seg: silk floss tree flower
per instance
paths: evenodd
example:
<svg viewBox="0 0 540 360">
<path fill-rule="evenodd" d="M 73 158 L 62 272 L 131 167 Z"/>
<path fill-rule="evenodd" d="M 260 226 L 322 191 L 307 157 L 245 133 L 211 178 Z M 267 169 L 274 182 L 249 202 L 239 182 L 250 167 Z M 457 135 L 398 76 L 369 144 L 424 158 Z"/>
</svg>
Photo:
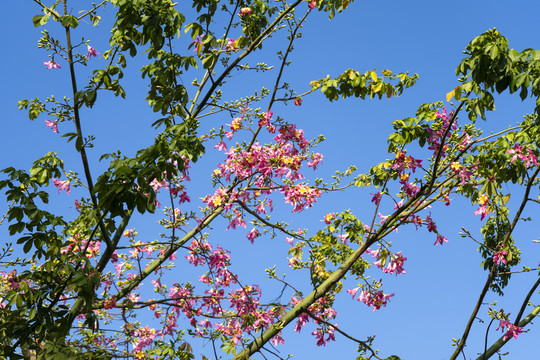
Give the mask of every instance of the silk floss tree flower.
<svg viewBox="0 0 540 360">
<path fill-rule="evenodd" d="M 44 65 L 47 66 L 47 69 L 57 69 L 61 68 L 60 64 L 56 63 L 53 57 L 50 61 L 43 62 Z"/>
<path fill-rule="evenodd" d="M 58 192 L 59 194 L 61 190 L 66 190 L 66 191 L 69 196 L 70 192 L 70 180 L 66 180 L 62 181 L 57 179 L 52 179 L 54 184 L 54 186 L 58 187 Z"/>
<path fill-rule="evenodd" d="M 54 133 L 59 133 L 57 123 L 58 122 L 54 122 L 49 120 L 45 120 L 45 122 L 46 126 L 51 128 L 52 129 Z"/>
<path fill-rule="evenodd" d="M 252 11 L 251 8 L 247 7 L 243 7 L 245 8 L 241 8 L 238 15 L 243 18 L 250 15 Z"/>
<path fill-rule="evenodd" d="M 88 59 L 92 57 L 96 57 L 100 54 L 96 49 L 89 45 L 87 45 L 87 49 L 88 51 L 86 57 Z"/>
</svg>

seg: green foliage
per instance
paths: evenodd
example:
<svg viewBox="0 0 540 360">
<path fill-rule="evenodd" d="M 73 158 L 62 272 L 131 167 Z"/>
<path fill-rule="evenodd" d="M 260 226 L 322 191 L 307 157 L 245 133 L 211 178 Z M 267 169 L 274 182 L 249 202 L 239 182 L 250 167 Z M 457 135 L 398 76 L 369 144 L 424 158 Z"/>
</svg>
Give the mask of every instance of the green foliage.
<svg viewBox="0 0 540 360">
<path fill-rule="evenodd" d="M 307 296 L 277 275 L 275 266 L 267 270 L 268 277 L 284 285 L 282 294 L 263 308 L 276 321 L 248 331 L 260 322 L 261 307 L 246 315 L 229 311 L 214 317 L 238 321 L 241 336 L 262 336 L 263 341 L 237 338 L 222 329 L 203 330 L 208 341 L 217 342 L 225 353 L 248 359 L 293 320 L 317 310 L 332 310 L 348 276 L 358 280 L 358 288 L 380 298 L 370 305 L 375 309 L 386 304 L 382 281 L 368 276 L 375 266 L 386 272 L 397 257 L 387 236 L 399 227 L 413 223 L 417 228 L 426 225 L 442 245 L 443 238 L 430 215 L 419 215 L 435 202 L 451 203 L 450 195 L 460 196 L 481 207 L 482 217 L 489 215 L 478 241 L 465 229 L 462 236 L 476 240 L 490 289 L 501 296 L 511 277 L 510 270 L 521 262 L 521 253 L 512 234 L 521 217 L 521 209 L 513 215 L 508 187 L 516 184 L 527 190 L 520 207 L 531 201 L 527 192 L 538 185 L 536 163 L 540 133 L 537 116 L 540 110 L 540 51 L 529 49 L 520 52 L 510 49 L 507 40 L 494 29 L 471 40 L 456 71 L 460 84 L 447 94 L 447 102 L 454 98 L 460 103 L 447 116 L 442 102 L 422 104 L 414 116 L 394 121 L 387 145 L 390 158 L 353 177 L 356 166 L 335 173 L 330 187 L 323 179 L 315 179 L 315 186 L 277 177 L 258 182 L 263 171 L 245 176 L 236 173 L 223 176 L 224 165 L 214 172 L 215 195 L 199 213 L 181 211 L 173 205 L 165 210 L 165 218 L 159 221 L 167 232 L 160 240 L 141 245 L 132 229 L 126 231 L 134 213 L 155 213 L 158 187 L 168 183 L 171 203 L 173 191 L 180 192 L 189 167 L 205 154 L 204 141 L 222 140 L 236 132 L 249 134 L 234 150 L 240 164 L 256 167 L 251 152 L 258 143 L 258 134 L 266 129 L 294 139 L 295 154 L 287 157 L 282 143 L 260 147 L 280 154 L 267 162 L 297 172 L 303 160 L 315 162 L 317 154 L 312 150 L 324 137 L 304 145 L 303 133 L 278 116 L 268 124 L 264 123 L 274 102 L 298 102 L 318 89 L 331 102 L 342 98 L 379 99 L 397 97 L 419 79 L 417 74 L 351 70 L 311 82 L 307 91 L 300 96 L 278 73 L 274 90 L 267 88 L 238 100 L 224 100 L 223 86 L 236 71 L 270 71 L 265 62 L 239 64 L 269 38 L 285 28 L 290 46 L 277 52 L 283 67 L 290 64 L 287 59 L 302 23 L 296 15 L 302 0 L 291 4 L 252 0 L 241 1 L 193 0 L 189 20 L 171 0 L 111 0 L 116 13 L 109 49 L 102 54 L 108 65 L 93 71 L 87 86 L 60 101 L 53 97 L 17 102 L 32 121 L 44 114 L 58 122 L 72 122 L 76 129 L 62 135 L 80 154 L 83 163 L 84 181 L 73 171 L 64 171 L 64 162 L 53 152 L 37 160 L 28 172 L 11 167 L 4 169 L 0 187 L 10 205 L 3 219 L 27 258 L 0 262 L 12 272 L 1 272 L 0 295 L 6 306 L 0 309 L 0 353 L 16 358 L 75 359 L 149 356 L 159 359 L 191 359 L 196 357 L 180 331 L 166 339 L 155 339 L 142 355 L 99 345 L 107 324 L 121 324 L 117 337 L 127 349 L 146 330 L 135 318 L 138 310 L 148 307 L 163 317 L 182 312 L 197 324 L 199 309 L 180 310 L 182 301 L 211 299 L 210 290 L 198 297 L 192 284 L 186 281 L 186 295 L 172 299 L 139 301 L 134 291 L 152 274 L 160 274 L 172 267 L 173 252 L 181 248 L 207 262 L 215 254 L 202 245 L 210 235 L 204 231 L 220 214 L 233 223 L 251 215 L 255 236 L 285 234 L 291 237 L 289 266 L 309 273 Z M 109 90 L 117 97 L 126 97 L 123 82 L 128 53 L 132 58 L 142 51 L 148 56 L 140 75 L 148 81 L 147 103 L 160 116 L 149 125 L 159 131 L 153 142 L 129 158 L 119 151 L 101 156 L 100 160 L 109 160 L 108 168 L 100 173 L 94 183 L 85 149 L 93 147 L 93 136 L 82 134 L 80 107 L 94 108 L 100 90 Z M 258 196 L 280 190 L 294 207 L 311 194 L 375 186 L 373 219 L 361 220 L 350 211 L 327 214 L 323 228 L 311 232 L 290 230 L 285 222 L 274 222 L 257 207 L 271 206 Z M 485 137 L 474 121 L 496 109 L 494 94 L 507 91 L 537 98 L 536 114 L 527 115 L 519 125 Z M 77 201 L 75 217 L 68 221 L 47 206 L 53 182 L 57 187 L 62 176 L 68 177 L 62 184 L 88 188 L 88 196 Z M 96 11 L 104 3 L 79 16 L 57 13 L 56 2 L 31 20 L 35 26 L 52 25 L 51 19 L 71 36 L 71 29 L 83 27 L 87 17 L 94 26 L 101 20 Z M 89 63 L 85 55 L 72 53 L 89 41 L 64 45 L 44 30 L 38 45 L 53 59 L 62 57 L 72 68 Z M 333 17 L 349 6 L 349 0 L 318 0 L 305 10 L 306 17 L 314 6 Z M 199 119 L 216 113 L 225 113 L 236 122 L 203 133 Z M 372 347 L 374 336 L 359 342 L 358 359 L 380 358 Z M 384 196 L 396 211 L 377 222 L 379 203 Z M 321 311 L 317 326 L 328 332 L 333 315 Z M 301 298 L 297 302 L 280 300 L 286 290 Z M 241 287 L 246 299 L 259 291 L 250 285 Z M 172 288 L 155 284 L 155 292 L 166 297 Z M 211 264 L 207 284 L 218 287 L 214 272 Z M 411 156 L 417 152 L 433 151 L 421 161 Z M 229 300 L 233 305 L 233 294 L 222 295 L 211 301 Z M 144 251 L 160 253 L 148 259 L 138 254 Z M 11 248 L 7 245 L 0 258 L 9 257 Z M 125 269 L 136 273 L 127 279 L 121 272 Z M 222 272 L 241 283 L 225 266 Z M 195 52 L 174 49 L 186 39 L 184 48 Z M 231 40 L 232 29 L 244 35 Z M 495 253 L 505 257 L 503 262 L 496 263 Z M 187 77 L 203 72 L 201 80 Z M 467 113 L 470 123 L 457 118 Z M 268 98 L 270 104 L 266 109 L 260 102 Z M 368 251 L 376 260 L 362 258 Z M 111 265 L 120 260 L 122 271 Z M 224 263 L 231 263 L 223 249 Z M 386 360 L 400 360 L 395 354 Z M 77 326 L 76 317 L 85 316 Z M 187 84 L 195 85 L 192 94 Z"/>
<path fill-rule="evenodd" d="M 349 69 L 335 79 L 331 79 L 329 75 L 326 79 L 311 82 L 312 90 L 320 89 L 330 101 L 338 100 L 339 96 L 345 98 L 353 96 L 363 99 L 367 97 L 372 98 L 376 96 L 380 99 L 384 96 L 390 98 L 393 96 L 400 96 L 404 89 L 414 85 L 418 76 L 417 74 L 411 77 L 407 74 L 403 73 L 399 74 L 394 74 L 389 70 L 383 70 L 381 78 L 373 71 L 368 71 L 362 75 L 357 71 Z M 394 86 L 390 81 L 400 79 Z"/>
<path fill-rule="evenodd" d="M 475 119 L 477 113 L 485 120 L 485 110 L 494 110 L 492 92 L 501 93 L 508 89 L 511 94 L 519 91 L 519 96 L 523 100 L 527 97 L 530 91 L 530 96 L 536 98 L 536 104 L 535 113 L 540 114 L 540 50 L 527 49 L 520 52 L 508 48 L 508 41 L 497 31 L 493 29 L 473 39 L 467 47 L 465 53 L 467 57 L 462 60 L 456 70 L 456 75 L 461 75 L 462 87 L 466 92 L 472 91 L 480 96 L 474 99 L 470 99 L 467 104 L 470 119 Z"/>
<path fill-rule="evenodd" d="M 157 57 L 160 51 L 165 44 L 166 39 L 180 35 L 181 28 L 186 18 L 175 9 L 170 0 L 111 0 L 114 6 L 118 7 L 117 11 L 115 24 L 112 31 L 111 42 L 112 45 L 119 45 L 122 51 L 128 51 L 131 56 L 137 55 L 137 46 L 146 45 L 151 45 L 147 53 L 149 59 Z"/>
</svg>

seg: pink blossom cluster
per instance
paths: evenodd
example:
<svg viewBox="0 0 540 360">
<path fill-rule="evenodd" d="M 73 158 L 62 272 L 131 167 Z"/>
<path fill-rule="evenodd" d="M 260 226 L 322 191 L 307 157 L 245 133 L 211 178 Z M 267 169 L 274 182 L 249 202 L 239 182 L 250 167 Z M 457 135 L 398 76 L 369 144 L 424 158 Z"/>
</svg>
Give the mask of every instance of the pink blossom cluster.
<svg viewBox="0 0 540 360">
<path fill-rule="evenodd" d="M 257 285 L 250 285 L 237 288 L 230 287 L 237 283 L 236 277 L 228 269 L 230 258 L 229 252 L 218 246 L 214 247 L 204 240 L 195 239 L 188 245 L 187 261 L 198 268 L 207 267 L 208 271 L 199 277 L 200 283 L 208 287 L 202 295 L 196 295 L 194 286 L 190 284 L 182 285 L 176 283 L 167 291 L 159 279 L 152 282 L 156 291 L 166 297 L 168 304 L 173 304 L 174 312 L 167 312 L 167 316 L 162 320 L 163 328 L 159 329 L 141 328 L 137 330 L 133 330 L 132 335 L 136 337 L 133 353 L 144 357 L 143 350 L 151 344 L 156 337 L 163 337 L 176 331 L 179 316 L 183 315 L 194 329 L 195 336 L 204 337 L 213 337 L 217 334 L 222 336 L 233 344 L 240 344 L 242 338 L 265 329 L 275 322 L 282 314 L 280 307 L 265 305 L 260 303 L 261 291 Z M 157 302 L 149 307 L 153 312 L 156 318 L 162 318 L 164 311 L 160 309 L 161 305 Z M 115 299 L 111 298 L 103 305 L 107 308 L 115 305 Z M 275 344 L 283 343 L 283 339 L 278 335 L 271 341 Z M 209 319 L 222 319 L 218 321 L 210 321 Z"/>
<path fill-rule="evenodd" d="M 290 204 L 294 206 L 292 212 L 300 212 L 305 209 L 311 207 L 316 201 L 317 203 L 317 198 L 321 196 L 321 192 L 319 189 L 310 187 L 302 184 L 297 185 L 293 185 L 291 186 L 287 185 L 282 188 L 281 191 L 285 196 L 285 202 Z"/>
<path fill-rule="evenodd" d="M 143 242 L 138 241 L 134 244 L 135 246 L 127 253 L 129 253 L 129 257 L 133 259 L 138 259 L 143 258 L 145 253 L 147 258 L 152 258 L 154 250 L 155 251 L 156 250 L 154 246 Z M 142 254 L 141 256 L 139 255 Z"/>
<path fill-rule="evenodd" d="M 312 334 L 316 337 L 317 343 L 316 341 L 317 346 L 325 346 L 327 342 L 331 341 L 335 341 L 334 329 L 331 327 L 328 327 L 324 328 L 319 328 L 313 331 Z M 327 335 L 326 339 L 325 340 L 325 335 Z"/>
<path fill-rule="evenodd" d="M 531 149 L 527 149 L 523 146 L 521 146 L 516 143 L 513 148 L 506 152 L 512 155 L 511 161 L 511 165 L 518 159 L 525 162 L 525 167 L 528 168 L 533 164 L 538 167 L 538 159 L 536 155 L 534 155 Z"/>
<path fill-rule="evenodd" d="M 268 196 L 274 191 L 279 189 L 284 195 L 286 202 L 292 204 L 294 212 L 298 212 L 313 205 L 321 195 L 320 189 L 310 187 L 302 183 L 294 183 L 304 177 L 299 171 L 303 162 L 307 161 L 309 167 L 316 169 L 323 157 L 320 153 L 308 154 L 309 143 L 305 138 L 303 131 L 292 124 L 286 124 L 280 127 L 279 132 L 274 138 L 277 144 L 262 146 L 255 142 L 248 150 L 237 147 L 228 149 L 226 163 L 218 164 L 218 168 L 214 172 L 214 176 L 229 181 L 233 178 L 240 180 L 251 179 L 253 186 L 262 190 L 249 192 L 228 191 L 224 188 L 218 188 L 213 195 L 207 195 L 203 200 L 209 208 L 216 209 L 223 206 L 225 210 L 230 210 L 234 201 L 241 199 L 245 203 L 256 200 L 263 195 Z M 259 126 L 266 126 L 271 132 L 275 132 L 275 128 L 271 121 L 272 113 L 268 110 L 260 119 Z M 234 119 L 231 125 L 231 135 L 241 127 L 242 116 Z M 272 189 L 268 189 L 274 178 L 285 178 L 289 181 L 286 185 L 276 186 L 272 183 Z M 261 201 L 256 209 L 258 213 L 267 213 Z M 219 143 L 219 148 L 227 148 L 224 144 Z M 250 236 L 250 240 L 254 238 L 254 231 Z M 269 202 L 266 198 L 263 202 Z"/>
<path fill-rule="evenodd" d="M 313 315 L 326 321 L 333 319 L 337 316 L 337 312 L 332 308 L 325 297 L 322 297 L 308 307 L 308 311 Z M 328 326 L 321 324 L 318 320 L 314 320 L 314 323 L 320 327 L 313 331 L 311 334 L 315 336 L 317 345 L 320 346 L 325 346 L 328 341 L 335 341 L 334 330 L 332 327 Z M 303 312 L 297 317 L 294 332 L 300 332 L 303 327 L 309 322 L 310 316 L 307 312 Z M 292 307 L 296 306 L 301 300 L 296 297 L 293 297 L 290 303 Z"/>
<path fill-rule="evenodd" d="M 328 225 L 332 223 L 336 216 L 336 214 L 334 213 L 328 213 L 324 218 L 324 223 Z"/>
<path fill-rule="evenodd" d="M 297 180 L 304 177 L 298 172 L 302 162 L 308 156 L 300 156 L 294 149 L 293 145 L 289 143 L 278 146 L 261 146 L 256 142 L 249 150 L 245 150 L 237 148 L 231 148 L 227 154 L 228 156 L 225 164 L 218 164 L 218 171 L 214 173 L 230 181 L 232 175 L 239 179 L 245 179 L 253 176 L 258 175 L 257 184 L 263 186 L 267 179 L 274 177 L 286 177 L 292 180 Z"/>
<path fill-rule="evenodd" d="M 363 302 L 368 306 L 373 307 L 373 311 L 378 310 L 382 307 L 385 307 L 390 298 L 394 296 L 394 294 L 385 294 L 379 290 L 366 289 L 362 289 L 356 301 Z M 359 288 L 354 289 L 350 289 L 346 291 L 353 296 L 353 300 L 355 298 Z"/>
<path fill-rule="evenodd" d="M 272 121 L 273 112 L 269 110 L 267 110 L 261 117 L 258 123 L 258 126 L 261 127 L 266 126 L 268 131 L 271 133 L 275 133 L 276 129 L 274 125 L 272 124 L 271 119 Z"/>
<path fill-rule="evenodd" d="M 140 329 L 134 334 L 135 343 L 132 351 L 135 355 L 140 352 L 146 347 L 151 346 L 157 334 L 155 329 L 152 329 L 147 326 Z"/>
<path fill-rule="evenodd" d="M 227 139 L 231 140 L 234 134 L 235 133 L 239 131 L 242 127 L 242 122 L 245 116 L 244 112 L 248 109 L 242 109 L 242 113 L 241 116 L 234 118 L 229 125 L 230 131 L 226 132 L 225 133 Z M 226 148 L 226 146 L 223 142 L 223 145 L 215 146 L 217 147 L 221 150 Z"/>
<path fill-rule="evenodd" d="M 115 307 L 116 305 L 116 301 L 117 301 L 115 297 L 114 296 L 109 299 L 105 300 L 104 304 L 104 308 L 107 309 L 111 309 Z"/>
<path fill-rule="evenodd" d="M 79 234 L 75 234 L 74 236 L 68 239 L 69 243 L 67 247 L 60 250 L 61 255 L 62 254 L 76 253 L 86 248 L 86 254 L 85 254 L 87 258 L 94 258 L 99 254 L 100 250 L 101 242 L 96 240 L 97 241 L 91 241 L 88 245 L 88 239 L 81 239 Z"/>
<path fill-rule="evenodd" d="M 508 338 L 512 337 L 516 339 L 517 339 L 518 335 L 522 333 L 522 327 L 519 327 L 513 324 L 507 320 L 505 319 L 500 319 L 500 322 L 498 327 L 496 330 L 502 329 L 500 330 L 504 333 L 506 328 L 506 332 L 503 338 L 504 341 Z"/>
<path fill-rule="evenodd" d="M 11 272 L 2 274 L 2 283 L 6 285 L 8 291 L 9 290 L 15 290 L 19 289 L 20 285 L 17 273 L 17 270 L 12 270 Z"/>
<path fill-rule="evenodd" d="M 303 130 L 297 129 L 296 125 L 292 124 L 286 124 L 280 127 L 278 135 L 273 139 L 278 143 L 283 143 L 292 142 L 293 146 L 292 154 L 296 155 L 299 152 L 294 148 L 294 144 L 298 144 L 299 148 L 302 150 L 307 150 L 309 147 L 309 141 L 305 138 Z"/>
<path fill-rule="evenodd" d="M 441 156 L 444 157 L 447 149 L 447 145 L 444 141 L 443 137 L 450 126 L 450 122 L 454 113 L 453 109 L 448 115 L 445 106 L 442 111 L 436 113 L 436 118 L 441 120 L 442 125 L 436 129 L 428 128 L 427 131 L 431 134 L 427 141 L 429 145 L 428 149 L 434 151 L 434 158 L 439 151 L 441 147 L 441 143 L 443 143 L 441 151 Z M 452 130 L 455 130 L 457 127 L 457 123 L 455 120 L 452 125 Z"/>
<path fill-rule="evenodd" d="M 487 215 L 487 207 L 489 204 L 489 198 L 487 194 L 484 194 L 479 197 L 477 201 L 480 206 L 474 213 L 474 215 L 480 215 L 482 221 Z"/>
<path fill-rule="evenodd" d="M 398 171 L 399 181 L 402 186 L 401 189 L 406 195 L 408 197 L 412 197 L 416 195 L 419 190 L 418 186 L 414 183 L 409 182 L 410 174 L 405 172 L 405 170 L 410 169 L 414 173 L 417 168 L 421 167 L 422 160 L 417 160 L 411 156 L 407 156 L 404 151 L 400 151 L 396 156 L 393 164 L 391 168 Z M 375 193 L 372 201 L 377 204 L 377 201 L 380 201 L 380 194 L 378 197 Z"/>
<path fill-rule="evenodd" d="M 405 274 L 405 271 L 403 267 L 404 263 L 407 259 L 399 252 L 395 254 L 392 254 L 385 250 L 381 253 L 380 249 L 374 250 L 369 249 L 365 252 L 371 254 L 373 258 L 378 259 L 372 264 L 383 270 L 384 273 L 395 274 L 396 276 L 400 274 Z"/>
<path fill-rule="evenodd" d="M 411 156 L 407 156 L 404 151 L 401 151 L 396 155 L 393 166 L 390 168 L 398 170 L 398 174 L 403 174 L 404 170 L 409 169 L 414 173 L 417 168 L 421 167 L 422 160 L 417 160 Z"/>
<path fill-rule="evenodd" d="M 472 175 L 473 175 L 473 172 L 471 171 L 466 167 L 457 161 L 454 161 L 450 166 L 450 167 L 458 177 L 461 181 L 462 184 L 466 184 L 470 180 Z M 473 170 L 476 170 L 476 167 L 473 167 Z"/>
</svg>

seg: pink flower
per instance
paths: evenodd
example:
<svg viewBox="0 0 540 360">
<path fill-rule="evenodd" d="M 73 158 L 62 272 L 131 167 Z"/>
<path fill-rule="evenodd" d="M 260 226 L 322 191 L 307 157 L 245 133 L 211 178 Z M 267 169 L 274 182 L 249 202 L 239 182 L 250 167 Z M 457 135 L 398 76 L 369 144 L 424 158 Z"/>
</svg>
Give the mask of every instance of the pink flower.
<svg viewBox="0 0 540 360">
<path fill-rule="evenodd" d="M 383 268 L 381 264 L 381 260 L 379 260 L 373 263 L 373 264 L 382 269 L 384 273 L 395 274 L 396 276 L 399 274 L 405 274 L 406 272 L 403 267 L 404 263 L 407 259 L 407 258 L 402 255 L 400 251 L 396 254 L 390 256 L 390 260 L 387 265 L 387 266 Z M 378 257 L 378 253 L 377 256 L 375 257 Z"/>
<path fill-rule="evenodd" d="M 214 146 L 214 148 L 216 148 L 220 151 L 226 151 L 227 149 L 227 144 L 226 146 L 225 142 L 221 141 L 219 143 Z"/>
<path fill-rule="evenodd" d="M 259 231 L 254 228 L 254 229 L 248 232 L 247 236 L 248 240 L 250 240 L 251 243 L 254 243 L 254 239 L 260 235 Z"/>
<path fill-rule="evenodd" d="M 298 97 L 299 98 L 295 98 L 294 101 L 294 105 L 299 106 L 301 106 L 303 101 L 302 99 Z"/>
<path fill-rule="evenodd" d="M 381 291 L 378 290 L 373 292 L 370 288 L 366 290 L 362 290 L 356 301 L 363 302 L 368 306 L 373 307 L 373 311 L 379 310 L 381 307 L 386 306 L 390 298 L 394 296 L 394 294 L 385 294 Z M 356 293 L 353 296 L 354 299 L 354 296 Z"/>
<path fill-rule="evenodd" d="M 105 300 L 104 305 L 104 309 L 111 309 L 116 306 L 116 301 L 117 301 L 115 297 L 114 296 L 110 299 Z"/>
<path fill-rule="evenodd" d="M 531 162 L 538 166 L 537 158 L 532 152 L 530 149 L 526 149 L 522 146 L 519 146 L 516 142 L 513 149 L 507 150 L 509 151 L 505 152 L 513 155 L 510 162 L 512 165 L 518 157 L 520 160 L 525 161 L 525 167 L 527 168 L 530 166 Z"/>
<path fill-rule="evenodd" d="M 493 260 L 495 264 L 495 265 L 499 265 L 501 262 L 505 265 L 507 264 L 506 257 L 506 256 L 508 253 L 508 251 L 504 250 L 500 250 L 493 255 Z"/>
<path fill-rule="evenodd" d="M 482 220 L 486 217 L 487 213 L 487 207 L 489 200 L 489 198 L 487 194 L 484 194 L 480 196 L 477 201 L 480 206 L 480 208 L 475 211 L 474 214 L 475 215 L 481 214 L 481 220 Z"/>
<path fill-rule="evenodd" d="M 197 53 L 197 55 L 200 55 L 201 52 L 203 47 L 202 41 L 200 36 L 197 36 L 195 40 L 194 40 L 192 44 L 194 47 L 193 53 Z"/>
<path fill-rule="evenodd" d="M 474 212 L 473 215 L 481 215 L 481 220 L 482 220 L 486 217 L 487 213 L 487 208 L 484 206 L 482 206 Z"/>
<path fill-rule="evenodd" d="M 265 112 L 257 124 L 261 127 L 265 125 L 270 133 L 274 133 L 275 132 L 275 128 L 270 122 L 273 115 L 273 112 L 269 110 Z"/>
<path fill-rule="evenodd" d="M 403 190 L 409 198 L 410 197 L 416 196 L 416 195 L 419 190 L 418 186 L 417 185 L 413 183 L 406 182 L 402 184 L 401 190 Z"/>
<path fill-rule="evenodd" d="M 52 59 L 52 60 L 45 62 L 42 63 L 47 66 L 47 69 L 57 69 L 62 67 Z"/>
<path fill-rule="evenodd" d="M 326 342 L 331 341 L 329 340 L 335 341 L 334 329 L 329 327 L 328 329 L 324 330 L 320 328 L 316 330 L 315 329 L 312 333 L 316 338 L 317 342 L 317 346 L 326 346 Z M 325 334 L 329 336 L 325 340 L 324 336 Z"/>
<path fill-rule="evenodd" d="M 317 7 L 317 5 L 316 0 L 311 0 L 309 4 L 308 5 L 309 9 L 313 9 Z"/>
<path fill-rule="evenodd" d="M 57 122 L 54 122 L 49 120 L 45 120 L 46 126 L 52 128 L 53 132 L 55 133 L 59 133 L 57 125 Z"/>
<path fill-rule="evenodd" d="M 247 7 L 243 7 L 245 8 L 241 8 L 238 15 L 241 17 L 245 17 L 250 15 L 252 12 L 251 8 Z"/>
<path fill-rule="evenodd" d="M 521 327 L 516 326 L 508 321 L 509 320 L 501 319 L 500 322 L 499 326 L 496 330 L 502 329 L 501 330 L 501 331 L 505 332 L 505 327 L 507 328 L 506 333 L 503 338 L 504 341 L 508 338 L 513 337 L 517 340 L 517 336 L 523 332 Z"/>
<path fill-rule="evenodd" d="M 270 340 L 274 347 L 280 344 L 284 344 L 284 339 L 279 335 L 282 333 L 279 333 L 276 335 Z"/>
<path fill-rule="evenodd" d="M 235 51 L 239 48 L 237 46 L 234 38 L 230 38 L 227 43 L 226 45 L 226 49 L 224 49 L 228 52 L 233 51 Z"/>
<path fill-rule="evenodd" d="M 70 180 L 61 181 L 57 179 L 52 179 L 54 183 L 54 186 L 58 187 L 58 193 L 60 193 L 60 191 L 65 189 L 68 195 L 69 193 L 70 195 Z"/>
<path fill-rule="evenodd" d="M 360 288 L 353 288 L 355 289 L 350 289 L 346 291 L 348 293 L 352 295 L 353 299 L 355 298 L 356 294 L 359 289 Z"/>
<path fill-rule="evenodd" d="M 126 229 L 123 235 L 125 237 L 135 236 L 136 235 L 135 230 L 136 229 Z"/>
<path fill-rule="evenodd" d="M 435 245 L 439 244 L 442 245 L 443 245 L 444 242 L 448 242 L 447 238 L 439 234 L 437 234 L 437 238 L 434 244 Z"/>
<path fill-rule="evenodd" d="M 91 46 L 87 45 L 88 52 L 87 53 L 86 58 L 88 59 L 93 56 L 94 57 L 96 57 L 100 54 L 96 49 Z"/>
<path fill-rule="evenodd" d="M 427 218 L 426 216 L 427 228 L 429 232 L 437 232 L 437 228 L 436 224 L 433 221 L 429 215 Z"/>
<path fill-rule="evenodd" d="M 378 193 L 371 193 L 371 195 L 373 195 L 371 202 L 373 202 L 377 205 L 379 205 L 380 201 L 382 197 L 382 193 L 380 192 L 376 192 Z"/>
<path fill-rule="evenodd" d="M 330 213 L 326 215 L 325 214 L 324 220 L 325 224 L 331 224 L 333 219 L 335 218 L 335 213 Z"/>
<path fill-rule="evenodd" d="M 323 155 L 319 153 L 315 153 L 313 156 L 311 161 L 308 161 L 308 167 L 312 167 L 315 171 L 316 170 L 319 163 L 322 162 L 323 156 Z"/>
<path fill-rule="evenodd" d="M 347 244 L 348 238 L 348 234 L 340 234 L 337 236 L 339 240 L 343 242 L 345 244 Z"/>
</svg>

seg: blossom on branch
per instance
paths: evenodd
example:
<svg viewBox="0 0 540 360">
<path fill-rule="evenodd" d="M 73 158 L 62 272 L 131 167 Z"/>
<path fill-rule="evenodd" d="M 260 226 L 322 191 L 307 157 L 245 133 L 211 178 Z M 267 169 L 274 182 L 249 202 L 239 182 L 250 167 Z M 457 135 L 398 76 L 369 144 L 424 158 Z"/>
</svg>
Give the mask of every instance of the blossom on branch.
<svg viewBox="0 0 540 360">
<path fill-rule="evenodd" d="M 496 330 L 502 329 L 500 331 L 505 332 L 505 328 L 506 328 L 506 332 L 503 338 L 503 340 L 505 340 L 511 337 L 517 339 L 518 335 L 522 333 L 522 327 L 519 327 L 513 324 L 507 320 L 505 319 L 501 319 L 498 327 Z"/>
<path fill-rule="evenodd" d="M 62 181 L 57 179 L 52 179 L 54 184 L 54 186 L 58 187 L 58 192 L 59 194 L 61 190 L 66 190 L 67 194 L 70 194 L 70 180 L 66 180 Z"/>
<path fill-rule="evenodd" d="M 45 122 L 46 126 L 51 128 L 52 129 L 54 133 L 59 133 L 57 124 L 59 123 L 56 121 L 54 122 L 49 120 L 45 120 Z"/>
<path fill-rule="evenodd" d="M 56 63 L 53 58 L 49 61 L 43 62 L 44 65 L 47 66 L 47 69 L 57 69 L 61 68 L 60 64 Z"/>
<path fill-rule="evenodd" d="M 91 57 L 96 57 L 100 54 L 96 49 L 89 45 L 87 45 L 87 49 L 88 51 L 86 55 L 86 58 L 89 59 Z"/>
<path fill-rule="evenodd" d="M 507 265 L 506 255 L 508 254 L 508 251 L 504 250 L 500 250 L 493 255 L 493 260 L 495 264 L 495 265 L 499 265 L 501 262 L 505 265 Z"/>
<path fill-rule="evenodd" d="M 243 18 L 248 16 L 252 13 L 252 9 L 248 7 L 245 7 L 241 8 L 238 15 Z"/>
</svg>

